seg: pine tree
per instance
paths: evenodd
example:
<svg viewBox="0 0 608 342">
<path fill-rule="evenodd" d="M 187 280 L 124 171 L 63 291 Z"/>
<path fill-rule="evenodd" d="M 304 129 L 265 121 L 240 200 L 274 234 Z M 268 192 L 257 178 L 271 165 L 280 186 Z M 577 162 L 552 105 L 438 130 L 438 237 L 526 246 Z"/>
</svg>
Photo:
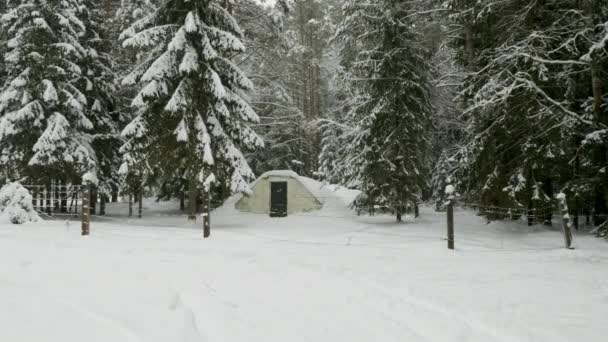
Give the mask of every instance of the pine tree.
<svg viewBox="0 0 608 342">
<path fill-rule="evenodd" d="M 230 59 L 236 54 L 244 52 L 245 48 L 241 41 L 243 34 L 228 8 L 231 2 L 213 0 L 199 1 L 169 0 L 160 5 L 157 11 L 136 22 L 122 34 L 125 47 L 150 49 L 150 57 L 135 68 L 122 84 L 137 82 L 143 86 L 131 104 L 138 109 L 138 114 L 122 132 L 127 141 L 122 148 L 124 156 L 123 172 L 134 171 L 147 178 L 153 173 L 172 177 L 176 170 L 184 170 L 190 185 L 190 215 L 194 215 L 194 205 L 199 187 L 217 179 L 216 193 L 224 197 L 232 193 L 249 191 L 248 183 L 254 176 L 242 152 L 263 147 L 263 142 L 247 124 L 259 122 L 258 117 L 247 101 L 245 91 L 252 89 L 252 83 Z"/>
<path fill-rule="evenodd" d="M 80 62 L 83 73 L 79 86 L 84 92 L 87 99 L 87 105 L 88 116 L 91 120 L 95 128 L 92 138 L 92 145 L 97 157 L 98 173 L 98 186 L 102 196 L 102 202 L 106 202 L 106 197 L 117 192 L 121 178 L 118 172 L 121 162 L 119 151 L 122 141 L 119 134 L 120 117 L 114 113 L 116 106 L 114 98 L 116 92 L 115 79 L 116 81 L 114 57 L 110 54 L 112 45 L 109 35 L 109 29 L 103 22 L 105 9 L 97 2 L 90 0 L 83 0 L 84 6 L 79 15 L 86 28 L 85 34 L 80 37 L 82 46 L 86 51 Z"/>
<path fill-rule="evenodd" d="M 470 199 L 489 205 L 527 209 L 542 209 L 552 205 L 554 194 L 567 188 L 578 194 L 567 198 L 595 196 L 582 193 L 599 186 L 603 181 L 597 175 L 605 161 L 593 161 L 581 148 L 582 137 L 597 126 L 588 100 L 593 76 L 593 65 L 582 58 L 589 48 L 594 25 L 589 13 L 603 13 L 599 7 L 590 12 L 584 1 L 550 1 L 523 3 L 514 0 L 497 3 L 488 1 L 449 0 L 446 7 L 453 11 L 451 17 L 460 29 L 460 36 L 454 43 L 459 52 L 461 64 L 469 70 L 460 97 L 467 107 L 463 116 L 468 119 L 468 130 L 467 146 L 457 154 L 462 162 L 463 190 Z M 583 175 L 581 164 L 595 165 L 587 175 Z"/>
<path fill-rule="evenodd" d="M 352 108 L 357 127 L 349 153 L 352 168 L 356 171 L 351 182 L 359 182 L 365 198 L 359 203 L 368 206 L 381 205 L 394 212 L 399 220 L 408 203 L 420 201 L 424 191 L 427 187 L 430 163 L 430 104 L 428 51 L 422 46 L 420 35 L 415 31 L 412 16 L 416 4 L 385 0 L 374 4 L 359 0 L 350 0 L 345 5 L 346 17 L 338 34 L 345 36 L 345 46 L 357 47 L 356 59 L 352 62 L 355 86 L 361 89 L 360 101 Z"/>
<path fill-rule="evenodd" d="M 94 123 L 87 115 L 87 97 L 79 85 L 84 73 L 80 63 L 88 52 L 79 41 L 87 29 L 79 16 L 84 8 L 79 0 L 48 1 L 28 0 L 11 0 L 9 11 L 1 17 L 1 22 L 8 35 L 6 59 L 7 79 L 0 93 L 0 165 L 4 173 L 16 177 L 44 181 L 51 179 L 79 181 L 83 174 L 96 168 L 97 160 L 92 146 L 90 133 L 94 128 Z"/>
</svg>

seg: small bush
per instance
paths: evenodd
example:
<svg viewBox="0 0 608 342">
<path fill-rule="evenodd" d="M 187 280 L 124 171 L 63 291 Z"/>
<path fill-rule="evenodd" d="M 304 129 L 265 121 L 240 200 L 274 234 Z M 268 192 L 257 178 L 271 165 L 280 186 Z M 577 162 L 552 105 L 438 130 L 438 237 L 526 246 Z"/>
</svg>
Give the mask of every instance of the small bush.
<svg viewBox="0 0 608 342">
<path fill-rule="evenodd" d="M 32 201 L 32 197 L 27 189 L 17 182 L 12 183 L 8 183 L 0 189 L 0 213 L 5 213 L 8 217 L 9 221 L 14 224 L 22 224 L 26 222 L 34 222 L 40 219 L 33 207 Z"/>
</svg>

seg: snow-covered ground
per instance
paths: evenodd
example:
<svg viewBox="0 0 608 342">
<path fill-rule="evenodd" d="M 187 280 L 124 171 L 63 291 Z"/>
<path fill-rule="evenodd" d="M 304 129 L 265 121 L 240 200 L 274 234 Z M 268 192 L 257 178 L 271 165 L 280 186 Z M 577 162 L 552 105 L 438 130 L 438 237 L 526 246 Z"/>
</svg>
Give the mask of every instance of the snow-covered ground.
<svg viewBox="0 0 608 342">
<path fill-rule="evenodd" d="M 126 219 L 124 206 L 108 208 L 113 217 L 93 221 L 91 237 L 81 238 L 78 222 L 48 221 L 16 226 L 0 222 L 0 341 L 22 342 L 123 341 L 133 342 L 232 341 L 296 342 L 375 341 L 603 341 L 608 333 L 608 242 L 580 234 L 575 239 L 576 250 L 564 250 L 561 233 L 515 223 L 486 223 L 469 211 L 456 211 L 456 251 L 446 250 L 444 214 L 424 208 L 421 218 L 396 224 L 391 217 L 355 217 L 345 211 L 329 210 L 281 219 L 238 213 L 228 207 L 214 212 L 212 238 L 203 242 L 201 229 L 189 225 L 184 218 L 171 215 L 177 211 L 170 205 L 150 213 L 152 204 L 147 202 L 144 220 Z"/>
</svg>

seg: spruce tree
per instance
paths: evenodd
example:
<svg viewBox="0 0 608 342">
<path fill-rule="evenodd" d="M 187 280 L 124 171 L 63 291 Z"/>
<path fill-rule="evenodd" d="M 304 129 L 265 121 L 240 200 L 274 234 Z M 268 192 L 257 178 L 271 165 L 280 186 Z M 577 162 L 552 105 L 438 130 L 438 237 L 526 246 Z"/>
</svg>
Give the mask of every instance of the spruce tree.
<svg viewBox="0 0 608 342">
<path fill-rule="evenodd" d="M 462 190 L 471 200 L 487 205 L 542 211 L 547 207 L 549 214 L 540 220 L 549 219 L 554 194 L 560 191 L 568 192 L 568 198 L 596 203 L 596 212 L 606 212 L 605 182 L 599 173 L 606 163 L 606 158 L 596 158 L 592 149 L 587 148 L 584 137 L 601 126 L 601 96 L 591 85 L 607 77 L 601 73 L 594 73 L 598 65 L 605 65 L 605 54 L 595 52 L 590 60 L 586 60 L 585 55 L 593 42 L 600 41 L 593 32 L 599 31 L 601 20 L 596 15 L 605 17 L 606 5 L 596 1 L 550 1 L 522 3 L 516 0 L 497 3 L 489 1 L 449 0 L 446 7 L 454 11 L 449 15 L 459 27 L 459 37 L 454 41 L 461 63 L 468 71 L 460 97 L 467 108 L 463 114 L 468 122 L 467 144 L 456 156 L 461 160 Z M 583 206 L 572 203 L 571 207 L 578 211 Z"/>
<path fill-rule="evenodd" d="M 258 117 L 247 101 L 245 91 L 252 89 L 252 83 L 231 60 L 234 55 L 245 51 L 242 41 L 243 34 L 228 8 L 231 2 L 212 0 L 195 1 L 179 0 L 169 0 L 161 4 L 157 11 L 136 22 L 122 34 L 125 47 L 149 49 L 150 57 L 135 68 L 123 83 L 128 84 L 136 82 L 142 86 L 132 103 L 139 113 L 123 131 L 126 142 L 122 149 L 124 156 L 123 172 L 137 172 L 148 178 L 151 174 L 170 175 L 181 168 L 185 171 L 190 187 L 190 213 L 193 217 L 198 189 L 216 180 L 216 195 L 225 196 L 233 193 L 250 191 L 248 184 L 254 176 L 243 154 L 243 150 L 252 150 L 264 146 L 262 141 L 248 125 L 259 121 Z"/>
<path fill-rule="evenodd" d="M 112 43 L 109 34 L 109 29 L 103 20 L 105 11 L 98 2 L 91 0 L 83 0 L 83 6 L 79 16 L 86 28 L 84 35 L 80 37 L 85 53 L 80 62 L 83 74 L 79 83 L 79 87 L 84 90 L 87 101 L 88 116 L 91 120 L 95 128 L 92 137 L 92 145 L 97 157 L 98 175 L 98 185 L 102 198 L 102 203 L 105 203 L 107 197 L 117 193 L 121 178 L 118 172 L 121 162 L 119 151 L 122 141 L 119 134 L 120 117 L 116 112 L 116 102 L 114 98 L 116 92 L 115 79 L 115 65 L 114 58 L 111 54 Z"/>
<path fill-rule="evenodd" d="M 87 50 L 82 46 L 80 39 L 87 29 L 81 18 L 82 3 L 77 0 L 11 0 L 9 10 L 1 18 L 2 26 L 8 36 L 6 44 L 7 51 L 4 57 L 7 70 L 7 78 L 0 92 L 0 166 L 5 174 L 11 177 L 42 181 L 51 179 L 79 181 L 82 175 L 96 168 L 97 161 L 89 133 L 94 129 L 94 122 L 88 116 L 88 104 L 87 97 L 80 85 L 84 72 L 80 63 L 87 54 Z"/>
<path fill-rule="evenodd" d="M 358 128 L 349 152 L 352 168 L 357 171 L 354 175 L 364 194 L 364 200 L 359 203 L 368 206 L 381 205 L 396 214 L 398 221 L 408 203 L 420 201 L 428 182 L 430 162 L 430 104 L 428 51 L 423 47 L 419 33 L 415 31 L 415 23 L 412 18 L 415 4 L 386 0 L 370 5 L 367 1 L 351 0 L 345 4 L 346 17 L 339 32 L 345 39 L 345 45 L 357 48 L 356 58 L 352 63 L 354 84 L 362 93 L 353 109 Z"/>
</svg>

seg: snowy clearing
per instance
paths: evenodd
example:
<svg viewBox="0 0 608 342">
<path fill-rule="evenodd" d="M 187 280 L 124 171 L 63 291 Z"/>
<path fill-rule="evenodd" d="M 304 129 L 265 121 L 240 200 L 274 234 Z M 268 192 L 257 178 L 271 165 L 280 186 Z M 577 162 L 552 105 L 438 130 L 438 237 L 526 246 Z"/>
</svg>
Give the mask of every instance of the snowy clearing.
<svg viewBox="0 0 608 342">
<path fill-rule="evenodd" d="M 118 218 L 92 222 L 92 236 L 81 239 L 78 222 L 47 221 L 18 226 L 0 223 L 0 341 L 25 342 L 120 341 L 223 341 L 601 341 L 608 333 L 608 246 L 604 240 L 582 235 L 575 236 L 576 251 L 564 250 L 561 233 L 515 223 L 487 223 L 469 211 L 456 211 L 456 252 L 446 250 L 444 214 L 424 208 L 421 219 L 395 224 L 392 217 L 357 217 L 329 210 L 275 220 L 261 215 L 242 214 L 230 209 L 219 209 L 212 218 L 212 238 L 203 242 L 200 229 L 188 225 L 184 218 L 170 215 L 175 211 L 170 206 L 141 220 L 121 218 L 118 208 L 110 208 Z"/>
</svg>

